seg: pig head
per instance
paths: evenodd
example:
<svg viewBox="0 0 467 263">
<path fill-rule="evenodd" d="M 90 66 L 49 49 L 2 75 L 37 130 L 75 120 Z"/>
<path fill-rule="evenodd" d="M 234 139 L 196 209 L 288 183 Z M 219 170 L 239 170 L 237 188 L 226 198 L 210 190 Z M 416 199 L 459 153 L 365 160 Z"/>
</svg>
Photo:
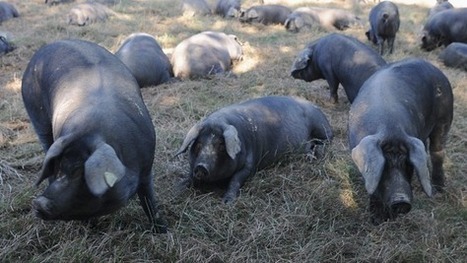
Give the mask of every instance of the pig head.
<svg viewBox="0 0 467 263">
<path fill-rule="evenodd" d="M 419 59 L 407 59 L 389 65 L 373 74 L 363 85 L 349 112 L 349 142 L 352 153 L 352 158 L 363 177 L 366 189 L 370 197 L 370 210 L 375 223 L 396 217 L 411 210 L 412 196 L 411 178 L 414 171 L 423 190 L 430 198 L 433 194 L 432 184 L 436 191 L 441 191 L 444 186 L 444 172 L 443 168 L 444 152 L 444 147 L 452 120 L 453 112 L 453 95 L 449 81 L 441 71 L 426 61 Z M 428 145 L 432 167 L 431 178 L 428 166 L 429 160 L 426 147 Z"/>
</svg>

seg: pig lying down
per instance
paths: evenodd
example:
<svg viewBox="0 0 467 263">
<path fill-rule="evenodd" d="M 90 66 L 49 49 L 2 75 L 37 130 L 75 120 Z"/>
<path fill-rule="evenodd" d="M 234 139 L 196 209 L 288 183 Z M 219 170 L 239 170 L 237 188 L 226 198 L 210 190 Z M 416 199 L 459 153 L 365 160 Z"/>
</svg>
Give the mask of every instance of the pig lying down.
<svg viewBox="0 0 467 263">
<path fill-rule="evenodd" d="M 169 59 L 163 51 L 156 39 L 151 35 L 144 33 L 133 33 L 125 39 L 115 54 L 128 68 L 135 78 L 141 88 L 151 86 L 155 86 L 169 81 L 173 76 L 172 66 Z"/>
<path fill-rule="evenodd" d="M 189 148 L 190 172 L 189 176 L 183 184 L 189 185 L 195 180 L 203 182 L 212 182 L 229 179 L 228 189 L 223 198 L 224 203 L 231 203 L 238 197 L 240 188 L 250 176 L 254 175 L 257 171 L 275 163 L 288 153 L 295 152 L 306 152 L 314 149 L 315 145 L 332 139 L 333 135 L 327 119 L 318 107 L 305 100 L 291 97 L 279 96 L 271 96 L 249 100 L 241 103 L 228 106 L 213 113 L 190 129 L 176 155 L 183 153 Z"/>
<path fill-rule="evenodd" d="M 241 60 L 243 53 L 240 43 L 235 35 L 228 35 L 221 32 L 205 31 L 188 38 L 179 43 L 175 48 L 172 55 L 171 60 L 174 76 L 178 78 L 185 79 L 204 78 L 212 75 L 224 73 L 230 70 L 234 61 Z"/>
<path fill-rule="evenodd" d="M 432 184 L 439 192 L 445 184 L 443 166 L 445 141 L 453 119 L 453 96 L 450 83 L 444 74 L 438 69 L 426 61 L 419 59 L 408 59 L 390 65 L 378 71 L 365 82 L 351 107 L 349 115 L 349 137 L 352 157 L 362 175 L 365 182 L 365 187 L 370 197 L 370 211 L 372 215 L 373 222 L 377 224 L 386 219 L 394 218 L 399 214 L 405 214 L 411 210 L 412 194 L 411 178 L 415 172 L 424 192 L 431 197 L 433 193 Z M 432 168 L 431 179 L 428 166 L 427 145 L 429 146 Z"/>
<path fill-rule="evenodd" d="M 104 22 L 110 16 L 115 14 L 111 9 L 104 5 L 94 2 L 88 2 L 86 3 L 78 4 L 71 9 L 68 14 L 67 17 L 68 24 L 72 25 L 83 26 L 92 24 L 98 22 Z"/>
<path fill-rule="evenodd" d="M 111 213 L 126 205 L 129 199 L 137 193 L 145 212 L 157 231 L 164 232 L 166 227 L 164 221 L 159 214 L 153 188 L 152 166 L 155 146 L 155 134 L 153 124 L 142 98 L 138 84 L 125 65 L 116 57 L 105 49 L 94 43 L 78 40 L 62 40 L 43 46 L 34 55 L 28 65 L 22 80 L 22 97 L 33 126 L 46 153 L 37 186 L 47 178 L 50 184 L 43 193 L 33 201 L 33 208 L 37 216 L 45 220 L 82 220 Z"/>
<path fill-rule="evenodd" d="M 467 71 L 467 44 L 465 43 L 464 43 L 455 42 L 450 44 L 439 54 L 439 58 L 446 66 L 451 67 L 463 69 L 465 71 Z"/>
</svg>

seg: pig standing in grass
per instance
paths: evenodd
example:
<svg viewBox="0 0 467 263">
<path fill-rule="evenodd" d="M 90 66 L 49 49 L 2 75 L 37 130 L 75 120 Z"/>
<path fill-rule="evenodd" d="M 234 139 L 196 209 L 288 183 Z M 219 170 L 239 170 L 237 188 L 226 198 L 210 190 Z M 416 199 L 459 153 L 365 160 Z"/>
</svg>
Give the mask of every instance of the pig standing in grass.
<svg viewBox="0 0 467 263">
<path fill-rule="evenodd" d="M 442 11 L 428 18 L 427 22 L 425 23 L 421 39 L 422 43 L 421 48 L 430 51 L 442 45 L 447 46 L 453 42 L 458 42 L 467 43 L 467 8 L 455 8 Z"/>
<path fill-rule="evenodd" d="M 37 186 L 47 178 L 50 183 L 43 194 L 33 200 L 33 209 L 37 216 L 45 220 L 82 220 L 111 213 L 126 205 L 129 199 L 137 193 L 148 218 L 158 231 L 165 231 L 165 223 L 159 214 L 153 187 L 152 167 L 155 147 L 155 133 L 151 118 L 143 101 L 136 80 L 121 61 L 105 49 L 96 44 L 80 40 L 62 40 L 43 46 L 34 55 L 28 65 L 22 80 L 22 96 L 29 117 L 46 153 Z"/>
<path fill-rule="evenodd" d="M 367 79 L 382 66 L 386 65 L 384 59 L 375 51 L 353 37 L 346 36 L 341 34 L 333 33 L 319 39 L 307 45 L 307 47 L 299 53 L 292 66 L 291 73 L 292 77 L 310 82 L 319 79 L 326 79 L 329 85 L 331 102 L 338 103 L 338 91 L 339 82 L 344 87 L 348 100 L 352 103 L 358 93 L 360 88 Z"/>
<path fill-rule="evenodd" d="M 393 54 L 394 41 L 400 25 L 400 21 L 398 7 L 393 3 L 389 1 L 381 2 L 372 8 L 369 15 L 370 26 L 370 30 L 365 33 L 368 39 L 375 44 L 379 46 L 380 54 L 383 55 L 384 51 L 384 41 L 387 41 L 389 48 L 389 53 Z"/>
<path fill-rule="evenodd" d="M 189 177 L 185 183 L 189 185 L 194 180 L 213 182 L 228 179 L 229 183 L 228 189 L 223 198 L 224 203 L 231 203 L 237 198 L 240 188 L 248 178 L 260 170 L 276 162 L 290 152 L 305 152 L 313 149 L 315 144 L 332 139 L 333 135 L 327 119 L 318 107 L 305 100 L 291 97 L 279 96 L 269 96 L 248 101 L 223 108 L 213 113 L 190 129 L 176 155 L 180 154 L 186 151 L 191 144 L 189 155 L 191 171 Z"/>
<path fill-rule="evenodd" d="M 173 77 L 173 73 L 169 58 L 166 55 L 154 37 L 145 33 L 135 33 L 127 37 L 115 54 L 129 69 L 137 81 L 140 87 L 155 86 L 167 82 Z"/>
<path fill-rule="evenodd" d="M 439 58 L 446 66 L 451 67 L 463 69 L 465 71 L 467 71 L 467 44 L 463 43 L 455 42 L 449 45 L 439 54 Z"/>
<path fill-rule="evenodd" d="M 230 70 L 232 65 L 233 61 L 241 59 L 243 54 L 242 48 L 235 35 L 228 35 L 221 32 L 207 31 L 194 35 L 189 38 L 184 40 L 175 47 L 171 59 L 174 75 L 179 78 L 200 78 L 215 74 L 223 73 Z"/>
<path fill-rule="evenodd" d="M 287 7 L 280 5 L 261 5 L 259 6 L 254 6 L 246 10 L 241 12 L 239 18 L 240 22 L 253 23 L 260 23 L 265 25 L 274 24 L 284 24 L 288 16 L 292 11 Z"/>
<path fill-rule="evenodd" d="M 19 17 L 19 13 L 15 7 L 11 4 L 6 2 L 0 2 L 0 24 L 4 21 L 8 20 L 15 17 Z"/>
<path fill-rule="evenodd" d="M 375 223 L 407 213 L 411 210 L 411 204 L 413 197 L 411 183 L 412 176 L 415 171 L 423 190 L 428 196 L 432 196 L 432 183 L 437 190 L 441 190 L 445 183 L 443 169 L 444 147 L 453 117 L 453 96 L 450 83 L 444 74 L 438 69 L 426 61 L 419 59 L 407 59 L 390 65 L 378 71 L 365 82 L 351 107 L 349 117 L 349 136 L 352 158 L 364 178 L 366 190 L 370 196 L 370 209 Z M 432 168 L 431 181 L 428 167 L 427 144 L 429 146 Z"/>
</svg>

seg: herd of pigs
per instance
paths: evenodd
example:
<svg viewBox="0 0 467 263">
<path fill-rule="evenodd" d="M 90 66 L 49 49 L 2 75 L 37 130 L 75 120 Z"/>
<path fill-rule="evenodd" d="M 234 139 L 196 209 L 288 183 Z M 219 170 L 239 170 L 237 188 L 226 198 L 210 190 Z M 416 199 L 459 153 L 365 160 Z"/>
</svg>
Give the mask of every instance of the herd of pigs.
<svg viewBox="0 0 467 263">
<path fill-rule="evenodd" d="M 141 96 L 140 88 L 164 83 L 175 79 L 199 78 L 230 71 L 233 62 L 243 56 L 242 47 L 236 36 L 220 32 L 206 31 L 190 37 L 177 45 L 169 59 L 153 36 L 138 32 L 129 36 L 114 54 L 92 42 L 74 39 L 57 41 L 41 47 L 32 57 L 23 75 L 21 91 L 26 110 L 46 154 L 37 184 L 46 179 L 50 182 L 43 194 L 33 200 L 33 208 L 37 216 L 46 220 L 64 220 L 85 219 L 110 213 L 124 206 L 131 197 L 137 194 L 150 221 L 159 232 L 166 232 L 167 223 L 160 211 L 154 194 L 152 169 L 155 147 L 155 133 L 151 118 Z M 449 80 L 438 68 L 423 59 L 411 58 L 388 64 L 382 57 L 385 41 L 391 53 L 400 24 L 398 6 L 388 0 L 373 6 L 369 15 L 370 28 L 366 33 L 368 40 L 378 45 L 379 52 L 356 39 L 339 33 L 332 33 L 309 44 L 298 54 L 291 68 L 291 77 L 309 82 L 324 78 L 329 84 L 331 101 L 338 102 L 337 88 L 341 83 L 351 104 L 348 125 L 348 135 L 352 158 L 362 175 L 369 195 L 373 221 L 377 223 L 410 211 L 413 198 L 411 180 L 414 172 L 427 196 L 442 191 L 445 182 L 443 169 L 444 147 L 453 117 L 453 95 Z M 190 173 L 180 186 L 190 186 L 197 182 L 228 181 L 228 187 L 223 198 L 224 203 L 234 202 L 246 180 L 259 170 L 275 163 L 290 152 L 315 153 L 316 147 L 333 140 L 332 129 L 326 117 L 318 107 L 303 99 L 285 96 L 267 96 L 224 107 L 212 113 L 190 129 L 176 155 L 189 151 Z M 213 13 L 226 17 L 234 17 L 243 22 L 270 24 L 279 23 L 292 32 L 315 26 L 343 30 L 355 23 L 361 24 L 361 19 L 345 10 L 308 7 L 301 7 L 293 11 L 282 5 L 257 5 L 245 10 L 240 8 L 240 0 L 218 0 Z M 449 2 L 439 0 L 428 16 L 420 46 L 428 51 L 443 45 L 442 60 L 449 66 L 467 68 L 467 8 L 453 8 Z M 73 6 L 68 16 L 68 23 L 83 26 L 103 20 L 113 11 L 96 1 Z M 182 10 L 195 15 L 212 13 L 210 7 L 202 0 L 184 0 Z M 0 22 L 20 15 L 11 4 L 0 2 Z M 3 35 L 0 39 L 1 53 L 14 52 L 14 48 Z M 45 1 L 51 4 L 70 1 Z"/>
</svg>

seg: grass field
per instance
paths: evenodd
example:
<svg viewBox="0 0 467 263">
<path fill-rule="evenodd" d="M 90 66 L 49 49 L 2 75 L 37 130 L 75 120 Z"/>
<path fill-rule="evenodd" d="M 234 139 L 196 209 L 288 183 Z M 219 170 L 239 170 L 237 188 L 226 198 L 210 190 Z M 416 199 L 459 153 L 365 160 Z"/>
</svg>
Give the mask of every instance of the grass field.
<svg viewBox="0 0 467 263">
<path fill-rule="evenodd" d="M 235 20 L 227 20 L 214 16 L 191 18 L 181 16 L 178 0 L 123 0 L 111 7 L 117 13 L 106 22 L 84 27 L 67 26 L 65 16 L 73 3 L 49 7 L 40 0 L 25 1 L 13 0 L 22 17 L 3 22 L 0 31 L 10 31 L 18 48 L 0 59 L 0 262 L 301 262 L 465 262 L 467 255 L 467 76 L 465 72 L 444 67 L 437 59 L 440 49 L 425 53 L 419 49 L 418 34 L 428 11 L 426 7 L 399 4 L 402 25 L 396 39 L 394 54 L 385 56 L 386 61 L 395 61 L 408 57 L 423 57 L 439 67 L 450 79 L 455 97 L 454 118 L 447 145 L 445 165 L 447 180 L 446 192 L 429 200 L 414 179 L 414 201 L 411 213 L 377 226 L 372 225 L 367 207 L 368 198 L 358 171 L 350 158 L 347 139 L 347 123 L 349 104 L 341 87 L 337 106 L 330 103 L 327 83 L 323 80 L 308 83 L 289 77 L 289 70 L 296 55 L 308 43 L 328 33 L 317 30 L 308 30 L 297 34 L 289 33 L 281 26 L 244 25 Z M 204 30 L 212 30 L 235 34 L 243 43 L 245 58 L 234 66 L 235 76 L 217 76 L 210 79 L 177 82 L 143 89 L 142 93 L 156 128 L 157 142 L 154 166 L 156 192 L 169 223 L 169 234 L 153 234 L 144 213 L 136 199 L 116 213 L 87 222 L 46 222 L 35 218 L 31 210 L 31 200 L 45 188 L 45 183 L 38 188 L 34 186 L 44 155 L 24 109 L 20 91 L 22 74 L 33 53 L 44 44 L 63 38 L 79 38 L 95 42 L 114 52 L 124 38 L 135 31 L 153 34 L 168 53 L 183 39 Z M 333 143 L 327 147 L 323 158 L 311 161 L 304 156 L 295 156 L 273 167 L 259 172 L 244 185 L 237 201 L 232 205 L 221 204 L 223 189 L 189 189 L 179 195 L 174 186 L 189 170 L 186 156 L 172 158 L 190 127 L 206 115 L 221 107 L 247 99 L 271 94 L 303 97 L 318 105 L 328 117 L 335 135 Z M 371 5 L 349 6 L 341 0 L 324 5 L 352 9 L 366 21 Z M 365 43 L 366 26 L 342 32 L 356 37 Z M 244 8 L 256 4 L 256 0 L 242 1 Z M 303 6 L 299 0 L 294 2 L 291 8 Z"/>
</svg>

